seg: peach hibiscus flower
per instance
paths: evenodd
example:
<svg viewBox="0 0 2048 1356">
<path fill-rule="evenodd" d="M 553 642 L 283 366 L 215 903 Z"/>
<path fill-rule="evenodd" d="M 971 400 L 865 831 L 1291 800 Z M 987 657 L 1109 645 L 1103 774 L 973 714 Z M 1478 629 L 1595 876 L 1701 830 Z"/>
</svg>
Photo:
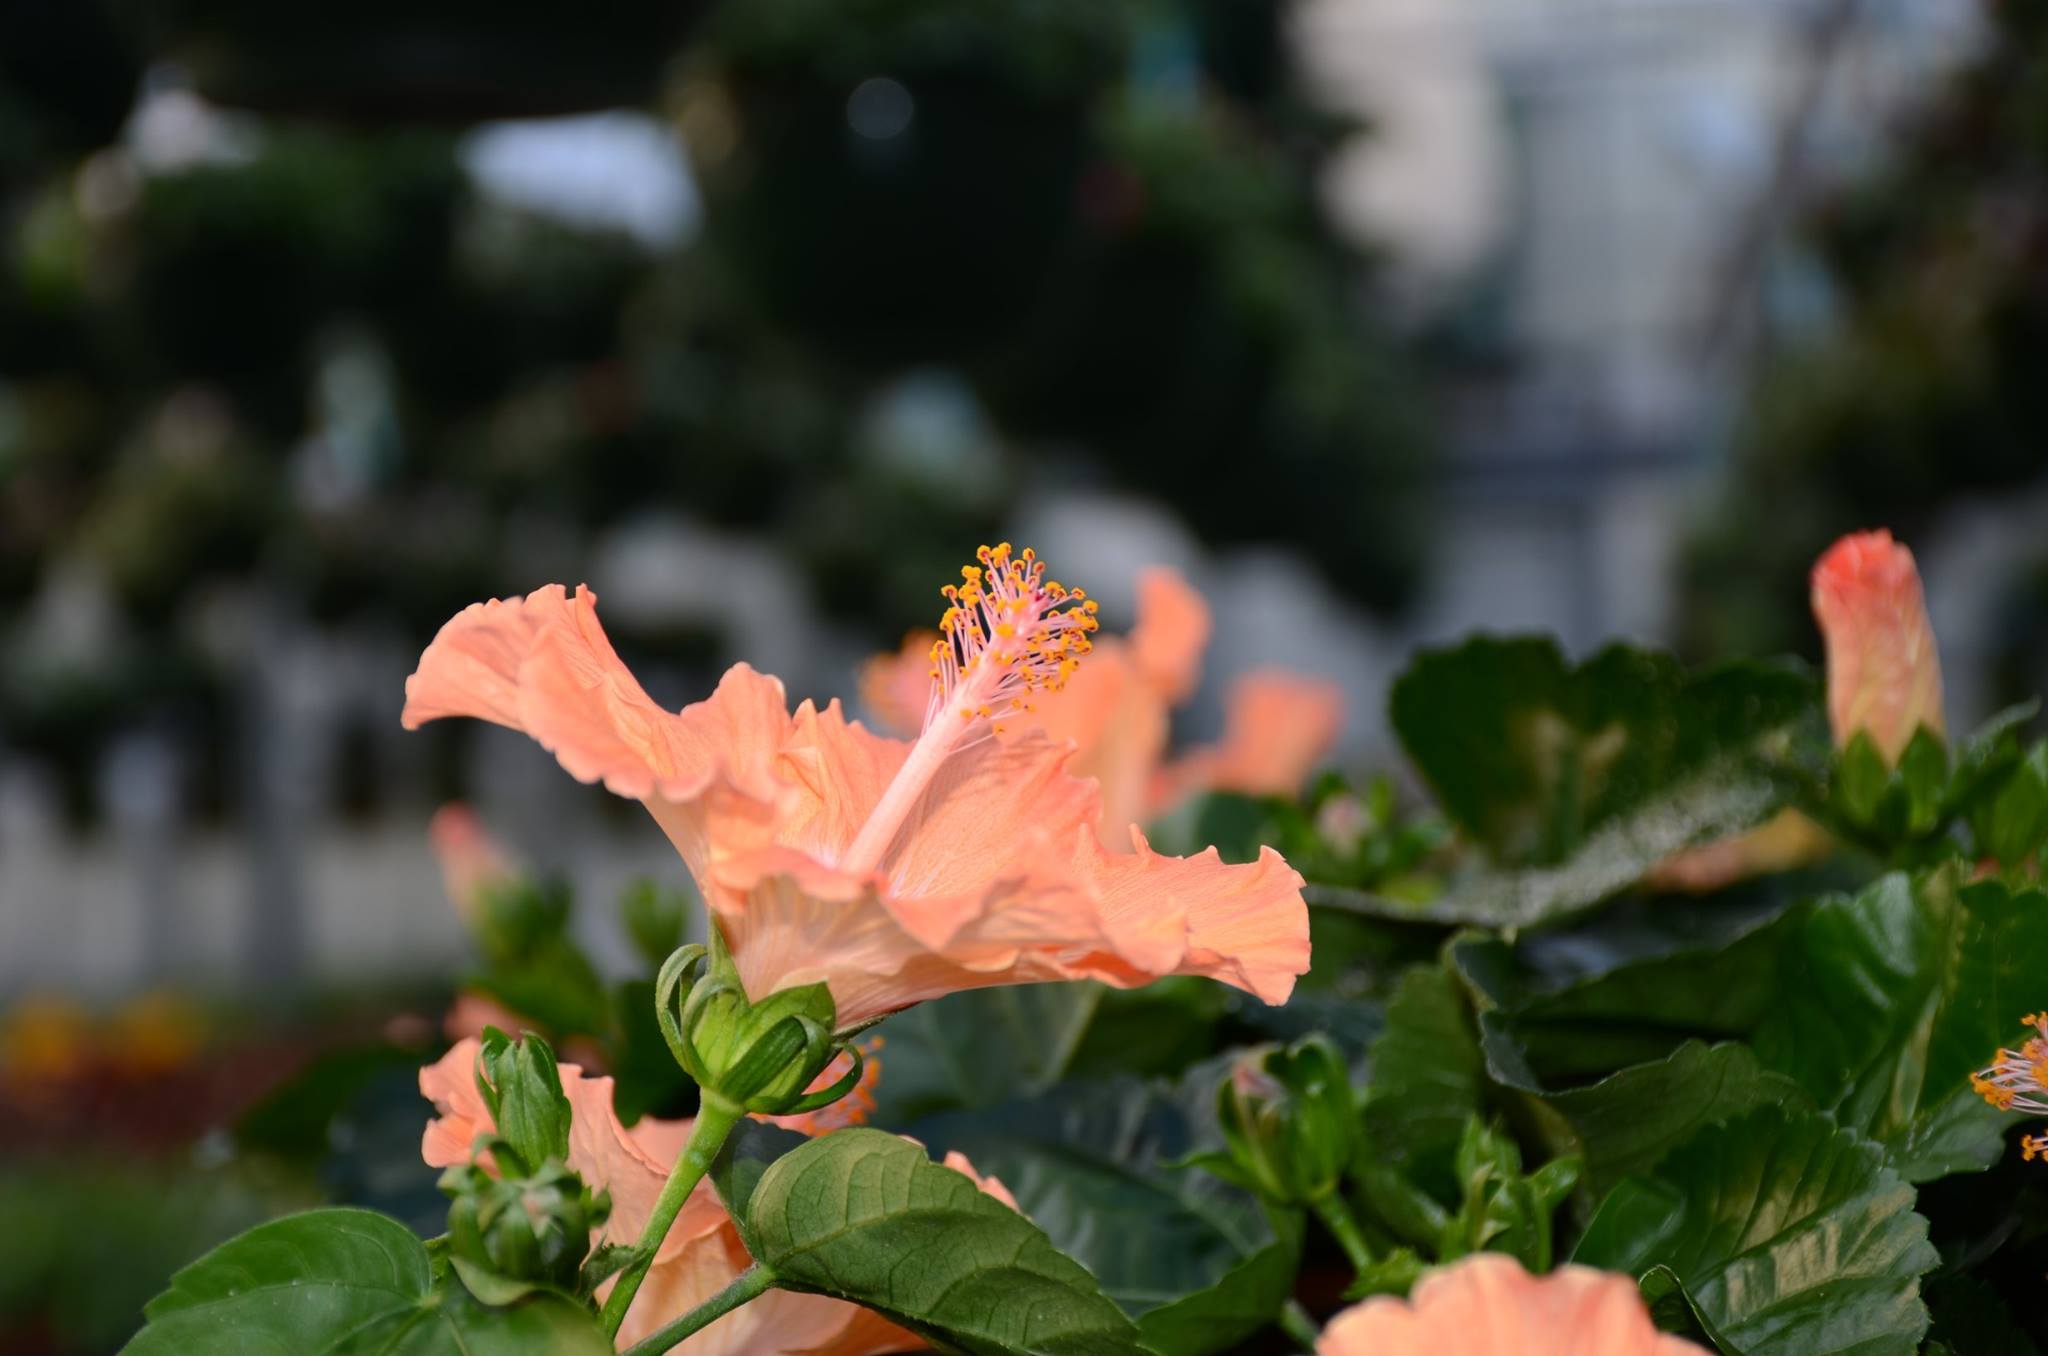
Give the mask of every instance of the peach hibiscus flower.
<svg viewBox="0 0 2048 1356">
<path fill-rule="evenodd" d="M 613 1210 L 598 1241 L 630 1246 L 637 1242 L 694 1123 L 645 1118 L 629 1129 L 620 1123 L 613 1107 L 613 1079 L 586 1075 L 576 1064 L 561 1064 L 558 1072 L 572 1111 L 568 1163 L 592 1188 L 610 1191 Z M 674 1350 L 693 1356 L 773 1356 L 794 1351 L 816 1356 L 862 1356 L 923 1346 L 917 1338 L 865 1308 L 827 1297 L 772 1290 L 695 1333 Z M 618 1335 L 621 1348 L 641 1340 L 712 1297 L 752 1264 L 738 1231 L 707 1179 L 697 1183 L 662 1243 Z M 468 1161 L 477 1136 L 495 1129 L 475 1082 L 478 1041 L 465 1039 L 420 1072 L 420 1088 L 438 1112 L 425 1131 L 421 1152 L 427 1164 L 437 1168 Z M 953 1152 L 944 1164 L 968 1176 L 985 1192 L 1014 1209 L 1017 1202 L 999 1180 L 979 1177 L 965 1156 Z"/>
<path fill-rule="evenodd" d="M 1424 1276 L 1408 1301 L 1382 1295 L 1340 1313 L 1325 1329 L 1316 1347 L 1317 1356 L 1703 1356 L 1699 1346 L 1656 1330 L 1635 1285 L 1627 1277 L 1569 1264 L 1543 1276 L 1531 1276 L 1510 1256 L 1481 1253 Z"/>
<path fill-rule="evenodd" d="M 914 742 L 883 738 L 844 718 L 837 705 L 788 707 L 781 683 L 740 663 L 727 672 L 710 698 L 671 713 L 648 698 L 604 638 L 591 592 L 550 586 L 523 598 L 471 605 L 442 628 L 407 684 L 406 727 L 453 715 L 482 718 L 530 734 L 573 775 L 644 803 L 676 846 L 700 888 L 750 998 L 817 981 L 829 985 L 842 1030 L 957 989 L 1088 977 L 1128 988 L 1171 973 L 1211 976 L 1278 1004 L 1308 966 L 1309 944 L 1301 877 L 1270 849 L 1249 865 L 1225 865 L 1213 850 L 1189 859 L 1156 855 L 1135 832 L 1132 853 L 1106 852 L 1094 836 L 1102 793 L 1066 771 L 1071 752 L 1039 732 L 998 739 L 999 726 L 1065 686 L 1092 648 L 1093 603 L 1047 579 L 1032 551 L 1013 557 L 1007 546 L 985 549 L 960 586 L 949 586 L 925 720 Z"/>
<path fill-rule="evenodd" d="M 1058 693 L 1048 693 L 1004 722 L 1011 738 L 1036 729 L 1054 742 L 1071 741 L 1076 750 L 1071 770 L 1099 781 L 1103 798 L 1098 833 L 1104 845 L 1119 851 L 1130 843 L 1131 828 L 1166 813 L 1187 797 L 1209 789 L 1257 795 L 1294 793 L 1333 745 L 1341 729 L 1344 702 L 1336 684 L 1276 670 L 1261 670 L 1236 680 L 1226 698 L 1226 726 L 1220 742 L 1168 760 L 1170 711 L 1193 694 L 1212 626 L 1208 605 L 1175 571 L 1154 567 L 1139 575 L 1136 623 L 1127 636 L 1099 638 L 1088 663 Z M 862 700 L 877 720 L 899 733 L 916 734 L 926 715 L 934 634 L 913 632 L 899 652 L 870 659 L 861 675 Z"/>
<path fill-rule="evenodd" d="M 1846 535 L 1821 556 L 1812 573 L 1812 605 L 1825 642 L 1829 715 L 1837 746 L 1845 746 L 1858 730 L 1867 732 L 1887 761 L 1895 764 L 1919 727 L 1938 735 L 1943 734 L 1942 685 L 1936 644 L 1925 607 L 1920 579 L 1910 550 L 1881 530 Z"/>
</svg>

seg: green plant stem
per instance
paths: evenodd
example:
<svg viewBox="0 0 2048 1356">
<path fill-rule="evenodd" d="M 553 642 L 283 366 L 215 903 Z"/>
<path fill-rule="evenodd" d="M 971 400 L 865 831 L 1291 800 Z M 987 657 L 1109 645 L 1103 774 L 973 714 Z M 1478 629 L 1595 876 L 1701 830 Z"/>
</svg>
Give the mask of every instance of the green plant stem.
<svg viewBox="0 0 2048 1356">
<path fill-rule="evenodd" d="M 727 1286 L 695 1309 L 666 1325 L 626 1351 L 623 1356 L 659 1356 L 730 1311 L 757 1297 L 772 1285 L 775 1274 L 756 1263 L 739 1275 Z"/>
<path fill-rule="evenodd" d="M 707 1172 L 742 1113 L 741 1108 L 707 1089 L 703 1091 L 700 1108 L 690 1137 L 667 1180 L 635 1249 L 635 1259 L 623 1270 L 601 1313 L 606 1335 L 615 1338 L 658 1249 L 694 1188 Z"/>
<path fill-rule="evenodd" d="M 1305 1352 L 1314 1352 L 1320 1337 L 1320 1330 L 1312 1317 L 1298 1300 L 1289 1298 L 1283 1306 L 1278 1317 L 1278 1323 L 1283 1332 Z"/>
<path fill-rule="evenodd" d="M 1339 1190 L 1331 1190 L 1311 1202 L 1312 1208 L 1338 1242 L 1356 1271 L 1363 1273 L 1376 1260 L 1350 1207 Z"/>
</svg>

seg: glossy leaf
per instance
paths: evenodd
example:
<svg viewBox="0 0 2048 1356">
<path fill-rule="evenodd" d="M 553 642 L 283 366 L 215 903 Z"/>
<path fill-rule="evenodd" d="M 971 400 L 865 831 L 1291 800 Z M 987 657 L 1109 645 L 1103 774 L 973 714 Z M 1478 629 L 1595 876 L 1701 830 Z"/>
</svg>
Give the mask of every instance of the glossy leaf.
<svg viewBox="0 0 2048 1356">
<path fill-rule="evenodd" d="M 1063 1075 L 1077 1051 L 1104 991 L 1098 984 L 1078 982 L 974 989 L 920 1005 L 893 1016 L 886 1027 L 888 1076 L 878 1085 L 878 1121 L 899 1124 L 957 1108 L 982 1107 L 1046 1090 Z"/>
<path fill-rule="evenodd" d="M 1705 1130 L 1663 1160 L 1653 1174 L 1628 1178 L 1607 1196 L 1577 1247 L 1574 1261 L 1640 1276 L 1658 1266 L 1669 1267 L 1712 1328 L 1747 1356 L 1911 1356 L 1928 1329 L 1928 1314 L 1919 1297 L 1919 1278 L 1938 1264 L 1925 1219 L 1914 1212 L 1914 1190 L 1886 1165 L 1882 1148 L 1819 1115 L 1766 1108 Z"/>
<path fill-rule="evenodd" d="M 1439 964 L 1412 969 L 1402 980 L 1387 1008 L 1385 1030 L 1370 1050 L 1370 1079 L 1362 1106 L 1369 1155 L 1376 1163 L 1407 1169 L 1449 1200 L 1458 1196 L 1449 1168 L 1468 1121 L 1482 1109 L 1485 1072 L 1483 1059 L 1464 1000 L 1451 976 Z"/>
<path fill-rule="evenodd" d="M 2037 890 L 2015 893 L 1996 881 L 1965 886 L 1958 863 L 1917 878 L 1889 874 L 1856 896 L 1824 901 L 1805 920 L 1799 944 L 1784 974 L 1781 996 L 1755 1036 L 1756 1049 L 1764 1064 L 1787 1073 L 1836 1118 L 1886 1145 L 1907 1180 L 1922 1181 L 1992 1163 L 2003 1152 L 2002 1131 L 2011 1118 L 1990 1108 L 1970 1090 L 1969 1075 L 2011 1039 L 2021 1015 L 2040 1006 L 2039 977 L 2048 971 L 2048 896 Z"/>
<path fill-rule="evenodd" d="M 1503 866 L 1554 866 L 1570 861 L 1598 829 L 1625 814 L 1640 817 L 1717 763 L 1743 760 L 1814 710 L 1816 692 L 1810 677 L 1795 668 L 1742 663 L 1692 675 L 1667 655 L 1612 645 L 1575 668 L 1548 637 L 1478 637 L 1452 649 L 1422 653 L 1396 683 L 1390 698 L 1390 718 L 1402 743 L 1449 813 Z"/>
<path fill-rule="evenodd" d="M 454 1279 L 436 1275 L 425 1245 L 400 1223 L 368 1211 L 331 1209 L 294 1215 L 258 1227 L 218 1247 L 173 1277 L 169 1289 L 146 1306 L 146 1328 L 124 1349 L 128 1356 L 265 1356 L 271 1353 L 375 1353 L 402 1356 L 597 1356 L 611 1349 L 590 1310 L 555 1295 L 540 1292 L 502 1309 L 481 1304 Z"/>
<path fill-rule="evenodd" d="M 1087 1267 L 1110 1297 L 1137 1320 L 1152 1350 L 1176 1355 L 1225 1349 L 1268 1324 L 1291 1292 L 1302 1232 L 1298 1214 L 1269 1217 L 1249 1195 L 1198 1170 L 1170 1166 L 1193 1152 L 1217 1147 L 1223 1141 L 1214 1123 L 1214 1091 L 1225 1065 L 1211 1061 L 1176 1084 L 1128 1079 L 1060 1089 L 1029 1101 L 933 1119 L 916 1130 L 935 1150 L 958 1149 L 1014 1192 L 1021 1208 L 1059 1247 Z"/>
<path fill-rule="evenodd" d="M 1049 1356 L 1134 1356 L 1143 1351 L 1137 1329 L 1081 1265 L 1059 1252 L 1035 1223 L 980 1191 L 965 1175 L 933 1163 L 919 1144 L 884 1132 L 854 1128 L 815 1139 L 778 1159 L 763 1173 L 750 1195 L 741 1228 L 750 1251 L 782 1288 L 829 1295 L 866 1305 L 937 1343 L 969 1353 L 1045 1353 Z"/>
</svg>

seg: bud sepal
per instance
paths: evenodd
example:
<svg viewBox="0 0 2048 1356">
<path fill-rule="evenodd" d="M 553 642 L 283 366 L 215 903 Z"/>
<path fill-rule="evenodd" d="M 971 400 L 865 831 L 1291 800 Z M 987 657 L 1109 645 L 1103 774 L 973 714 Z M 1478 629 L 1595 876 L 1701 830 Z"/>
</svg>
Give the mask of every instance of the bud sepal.
<svg viewBox="0 0 2048 1356">
<path fill-rule="evenodd" d="M 836 1033 L 836 1006 L 826 983 L 817 983 L 778 991 L 756 1002 L 749 998 L 715 927 L 709 945 L 693 943 L 677 949 L 662 967 L 656 981 L 656 1010 L 663 1037 L 676 1061 L 707 1096 L 716 1095 L 741 1111 L 776 1116 L 807 1113 L 834 1102 L 858 1085 L 865 1060 L 859 1048 Z M 851 1057 L 848 1072 L 829 1087 L 812 1092 L 810 1087 L 842 1051 Z"/>
<path fill-rule="evenodd" d="M 481 1136 L 472 1162 L 453 1165 L 444 1172 L 437 1185 L 452 1200 L 447 1219 L 449 1257 L 468 1275 L 473 1272 L 511 1285 L 498 1287 L 481 1280 L 477 1283 L 509 1293 L 525 1283 L 573 1290 L 590 1248 L 592 1232 L 603 1225 L 611 1213 L 608 1193 L 594 1193 L 560 1159 L 550 1158 L 531 1168 L 521 1161 L 518 1148 L 502 1137 Z M 496 1176 L 480 1164 L 486 1154 L 500 1171 Z"/>
<path fill-rule="evenodd" d="M 1345 1061 L 1335 1045 L 1323 1036 L 1311 1036 L 1288 1047 L 1264 1046 L 1244 1053 L 1218 1090 L 1217 1111 L 1228 1152 L 1203 1165 L 1277 1205 L 1314 1204 L 1337 1190 L 1356 1150 L 1361 1117 Z"/>
</svg>

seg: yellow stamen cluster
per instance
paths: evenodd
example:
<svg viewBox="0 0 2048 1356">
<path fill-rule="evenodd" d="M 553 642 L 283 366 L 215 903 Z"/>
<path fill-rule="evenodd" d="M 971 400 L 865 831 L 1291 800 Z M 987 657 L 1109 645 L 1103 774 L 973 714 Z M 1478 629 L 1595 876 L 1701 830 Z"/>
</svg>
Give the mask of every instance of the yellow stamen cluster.
<svg viewBox="0 0 2048 1356">
<path fill-rule="evenodd" d="M 1997 1110 L 2048 1114 L 2048 1011 L 2027 1014 L 2022 1022 L 2034 1031 L 2018 1049 L 2001 1049 L 1991 1067 L 1971 1075 L 1972 1090 Z M 2038 1157 L 2048 1160 L 2048 1135 L 2034 1135 L 2022 1139 L 2023 1159 L 2030 1161 Z"/>
<path fill-rule="evenodd" d="M 1014 556 L 1008 542 L 977 550 L 978 566 L 963 566 L 961 583 L 941 589 L 948 605 L 930 653 L 933 691 L 926 722 L 950 711 L 960 720 L 1000 719 L 1012 713 L 1032 710 L 1031 694 L 1062 689 L 1092 648 L 1091 635 L 1098 629 L 1097 604 L 1080 589 L 1071 589 L 1045 577 L 1045 565 L 1029 547 Z"/>
</svg>

